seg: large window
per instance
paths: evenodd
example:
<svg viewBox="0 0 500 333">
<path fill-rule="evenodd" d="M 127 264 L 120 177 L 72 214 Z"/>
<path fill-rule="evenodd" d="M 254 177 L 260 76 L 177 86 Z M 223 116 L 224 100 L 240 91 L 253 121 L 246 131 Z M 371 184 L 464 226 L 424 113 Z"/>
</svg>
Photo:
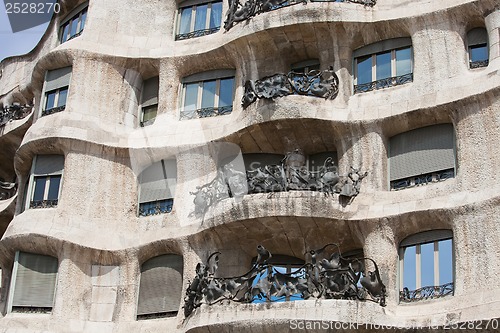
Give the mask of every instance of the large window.
<svg viewBox="0 0 500 333">
<path fill-rule="evenodd" d="M 141 270 L 137 315 L 137 319 L 146 319 L 150 318 L 174 316 L 177 314 L 180 304 L 182 296 L 183 276 L 183 260 L 182 256 L 170 254 L 155 257 L 147 261 L 142 265 Z"/>
<path fill-rule="evenodd" d="M 68 15 L 66 19 L 62 23 L 60 29 L 60 42 L 63 43 L 69 40 L 80 36 L 84 29 L 87 15 L 87 11 L 88 3 L 85 3 L 77 8 Z"/>
<path fill-rule="evenodd" d="M 454 264 L 452 230 L 433 230 L 416 234 L 408 237 L 401 242 L 399 250 L 400 292 L 400 301 L 405 302 L 410 302 L 424 299 L 440 297 L 453 294 L 454 286 Z"/>
<path fill-rule="evenodd" d="M 26 208 L 49 208 L 57 206 L 59 198 L 64 166 L 64 156 L 60 155 L 39 155 L 34 158 L 31 176 L 30 174 L 28 193 L 30 193 Z"/>
<path fill-rule="evenodd" d="M 139 177 L 140 188 L 139 191 L 139 216 L 145 216 L 168 213 L 172 211 L 176 184 L 177 172 L 175 160 L 162 160 L 155 163 L 143 171 Z"/>
<path fill-rule="evenodd" d="M 42 106 L 42 116 L 48 115 L 65 110 L 71 76 L 72 67 L 66 67 L 60 69 L 48 71 L 46 74 L 44 92 L 44 100 Z"/>
<path fill-rule="evenodd" d="M 181 3 L 179 11 L 176 40 L 179 40 L 202 36 L 214 33 L 220 30 L 222 18 L 222 1 L 212 1 L 214 2 L 199 0 L 188 0 Z"/>
<path fill-rule="evenodd" d="M 220 70 L 201 73 L 189 76 L 183 79 L 180 119 L 188 119 L 209 117 L 228 114 L 232 112 L 233 99 L 234 95 L 234 70 Z"/>
<path fill-rule="evenodd" d="M 389 157 L 390 179 L 390 189 L 397 190 L 410 187 L 427 184 L 455 177 L 455 141 L 453 128 L 452 124 L 439 124 L 425 127 L 402 133 L 389 139 Z"/>
<path fill-rule="evenodd" d="M 53 306 L 56 284 L 58 268 L 58 260 L 54 257 L 36 254 L 21 252 L 16 252 L 16 256 L 13 271 L 13 277 L 11 283 L 11 290 L 13 291 L 10 297 L 10 309 L 14 312 L 50 312 Z"/>
<path fill-rule="evenodd" d="M 474 28 L 467 33 L 468 54 L 469 60 L 469 67 L 472 69 L 477 68 L 484 67 L 488 66 L 489 61 L 488 38 L 487 30 L 484 28 Z"/>
<path fill-rule="evenodd" d="M 354 93 L 364 92 L 399 85 L 413 81 L 412 46 L 410 38 L 397 38 L 369 45 L 354 51 Z"/>
<path fill-rule="evenodd" d="M 153 124 L 157 115 L 158 109 L 158 97 L 159 81 L 159 77 L 157 76 L 144 81 L 142 93 L 141 114 L 141 120 L 140 122 L 141 126 L 145 126 Z"/>
</svg>

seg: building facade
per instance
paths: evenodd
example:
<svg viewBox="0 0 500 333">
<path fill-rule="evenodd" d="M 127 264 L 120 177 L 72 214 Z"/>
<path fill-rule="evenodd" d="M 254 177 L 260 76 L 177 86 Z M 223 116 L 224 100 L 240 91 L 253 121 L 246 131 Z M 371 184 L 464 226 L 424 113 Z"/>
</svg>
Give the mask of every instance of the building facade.
<svg viewBox="0 0 500 333">
<path fill-rule="evenodd" d="M 44 36 L 32 52 L 0 62 L 0 233 L 0 329 L 5 332 L 240 332 L 349 330 L 468 329 L 495 331 L 500 327 L 500 157 L 500 6 L 497 0 L 410 1 L 390 0 L 297 1 L 123 0 L 61 0 Z"/>
</svg>

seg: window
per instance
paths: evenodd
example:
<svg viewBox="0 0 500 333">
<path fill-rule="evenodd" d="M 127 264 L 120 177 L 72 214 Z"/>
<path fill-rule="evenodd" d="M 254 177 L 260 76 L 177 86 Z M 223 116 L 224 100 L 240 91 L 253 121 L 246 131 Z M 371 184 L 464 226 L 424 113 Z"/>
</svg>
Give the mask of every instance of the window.
<svg viewBox="0 0 500 333">
<path fill-rule="evenodd" d="M 142 265 L 139 290 L 139 296 L 137 314 L 137 319 L 143 319 L 173 316 L 177 315 L 181 300 L 182 295 L 183 277 L 183 260 L 182 256 L 170 254 L 155 257 L 147 261 Z"/>
<path fill-rule="evenodd" d="M 63 22 L 60 27 L 60 42 L 63 43 L 76 37 L 80 36 L 84 29 L 87 15 L 87 11 L 88 3 L 85 3 L 77 8 L 69 14 Z"/>
<path fill-rule="evenodd" d="M 220 70 L 201 73 L 189 76 L 183 79 L 182 94 L 182 103 L 180 119 L 188 119 L 201 118 L 228 114 L 232 112 L 232 108 L 234 93 L 234 70 Z"/>
<path fill-rule="evenodd" d="M 155 163 L 143 171 L 139 177 L 140 186 L 139 195 L 139 216 L 145 216 L 168 213 L 171 212 L 173 205 L 173 200 L 175 192 L 177 172 L 175 160 L 162 160 Z"/>
<path fill-rule="evenodd" d="M 142 104 L 141 121 L 140 123 L 142 127 L 153 124 L 157 115 L 158 109 L 158 97 L 159 81 L 159 77 L 157 76 L 144 81 L 142 93 Z"/>
<path fill-rule="evenodd" d="M 354 51 L 354 93 L 366 92 L 376 89 L 380 89 L 403 84 L 413 81 L 412 47 L 411 38 L 396 38 L 369 45 Z"/>
<path fill-rule="evenodd" d="M 72 67 L 66 67 L 60 69 L 49 71 L 46 74 L 44 92 L 44 101 L 42 107 L 42 116 L 48 115 L 65 110 L 67 100 L 69 84 L 70 83 Z"/>
<path fill-rule="evenodd" d="M 16 252 L 16 255 L 13 270 L 13 276 L 10 289 L 14 291 L 10 297 L 10 308 L 12 312 L 50 312 L 53 306 L 56 284 L 58 268 L 58 259 L 50 256 L 21 252 Z"/>
<path fill-rule="evenodd" d="M 488 66 L 489 61 L 488 38 L 487 30 L 484 28 L 474 28 L 467 33 L 468 52 L 469 60 L 469 67 L 472 69 L 477 68 L 484 67 Z"/>
<path fill-rule="evenodd" d="M 402 133 L 389 139 L 389 153 L 390 185 L 391 190 L 396 190 L 446 180 L 455 176 L 455 144 L 454 133 L 452 124 L 439 124 L 425 127 Z"/>
<path fill-rule="evenodd" d="M 180 40 L 197 37 L 208 35 L 216 32 L 220 30 L 222 18 L 222 1 L 209 2 L 205 1 L 189 1 L 189 0 L 182 3 L 179 10 L 176 40 Z"/>
<path fill-rule="evenodd" d="M 47 208 L 56 207 L 58 203 L 64 166 L 64 156 L 60 155 L 39 155 L 34 158 L 29 184 L 28 193 L 30 193 L 29 199 L 27 203 L 29 208 Z"/>
<path fill-rule="evenodd" d="M 417 301 L 423 299 L 436 298 L 452 294 L 454 290 L 454 262 L 452 232 L 451 230 L 433 230 L 416 234 L 406 238 L 401 242 L 399 251 L 400 293 L 400 301 L 405 302 Z"/>
</svg>

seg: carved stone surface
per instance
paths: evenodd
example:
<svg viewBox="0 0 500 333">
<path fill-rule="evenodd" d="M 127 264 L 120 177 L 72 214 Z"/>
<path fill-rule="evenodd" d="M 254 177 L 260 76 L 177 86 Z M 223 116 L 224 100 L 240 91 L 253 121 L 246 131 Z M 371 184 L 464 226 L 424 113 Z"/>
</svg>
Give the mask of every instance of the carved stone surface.
<svg viewBox="0 0 500 333">
<path fill-rule="evenodd" d="M 262 300 L 270 302 L 283 300 L 293 296 L 303 299 L 345 299 L 376 302 L 385 307 L 386 289 L 381 279 L 377 264 L 371 258 L 347 258 L 343 257 L 337 244 L 326 244 L 322 249 L 308 251 L 307 261 L 304 265 L 289 273 L 281 272 L 267 261 L 272 258 L 272 254 L 261 245 L 257 246 L 257 258 L 251 269 L 245 274 L 235 277 L 216 277 L 220 252 L 216 252 L 210 255 L 205 264 L 199 263 L 196 268 L 196 275 L 187 287 L 185 299 L 184 313 L 187 318 L 193 311 L 203 304 L 212 305 L 226 300 L 235 302 L 246 303 Z M 373 264 L 374 270 L 368 272 L 365 266 L 365 261 L 369 261 Z M 326 249 L 336 246 L 336 251 L 328 255 Z"/>
<path fill-rule="evenodd" d="M 259 14 L 300 3 L 307 4 L 308 0 L 249 0 L 244 2 L 239 0 L 230 1 L 230 7 L 227 14 L 226 20 L 224 23 L 224 29 L 227 31 L 233 27 L 236 23 L 247 20 Z M 376 0 L 345 0 L 341 1 L 329 0 L 309 0 L 311 2 L 348 2 L 360 4 L 367 6 L 373 6 L 376 4 Z"/>
<path fill-rule="evenodd" d="M 14 196 L 17 190 L 17 184 L 8 182 L 0 181 L 0 200 L 6 200 Z"/>
<path fill-rule="evenodd" d="M 245 87 L 244 94 L 242 98 L 242 106 L 246 108 L 258 98 L 272 99 L 293 94 L 305 95 L 330 99 L 334 99 L 338 93 L 338 86 L 339 80 L 332 67 L 330 69 L 321 71 L 317 70 L 312 70 L 307 73 L 300 73 L 291 71 L 287 74 L 277 74 L 263 78 L 259 80 L 250 80 L 245 83 Z"/>
<path fill-rule="evenodd" d="M 17 120 L 25 118 L 26 116 L 30 114 L 32 109 L 33 105 L 21 105 L 17 103 L 12 104 L 14 105 L 4 107 L 3 109 L 0 109 L 0 127 L 3 126 L 12 120 Z"/>
</svg>

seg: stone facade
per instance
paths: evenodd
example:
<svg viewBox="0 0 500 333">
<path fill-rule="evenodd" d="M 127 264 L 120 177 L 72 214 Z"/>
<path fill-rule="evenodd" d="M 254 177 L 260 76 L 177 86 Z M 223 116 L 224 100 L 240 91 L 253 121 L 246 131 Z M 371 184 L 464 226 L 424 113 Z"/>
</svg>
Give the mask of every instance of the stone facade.
<svg viewBox="0 0 500 333">
<path fill-rule="evenodd" d="M 0 266 L 1 270 L 0 332 L 284 332 L 297 328 L 319 331 L 336 323 L 355 323 L 361 331 L 382 325 L 402 327 L 447 328 L 469 325 L 495 332 L 500 324 L 500 161 L 500 8 L 497 0 L 404 1 L 391 0 L 348 2 L 307 2 L 263 12 L 223 29 L 229 2 L 223 2 L 221 30 L 203 36 L 177 40 L 178 9 L 187 4 L 163 0 L 89 0 L 84 32 L 61 44 L 60 29 L 77 8 L 85 8 L 85 1 L 61 0 L 61 12 L 54 16 L 39 44 L 27 55 L 5 59 L 0 64 L 0 107 L 30 104 L 31 113 L 23 118 L 10 120 L 0 127 L 0 180 L 16 184 L 17 192 L 0 201 Z M 357 300 L 327 299 L 242 304 L 227 301 L 199 307 L 186 318 L 183 310 L 185 290 L 196 275 L 196 266 L 215 251 L 221 252 L 218 273 L 222 277 L 242 275 L 250 269 L 257 245 L 261 244 L 272 253 L 307 259 L 303 253 L 336 242 L 344 253 L 358 248 L 377 263 L 386 289 L 386 306 Z M 242 154 L 261 153 L 285 154 L 298 149 L 306 155 L 336 151 L 338 174 L 346 176 L 352 166 L 366 173 L 358 194 L 348 199 L 337 193 L 299 190 L 229 196 L 213 201 L 196 215 L 195 192 L 217 176 L 225 147 L 237 147 Z M 395 191 L 390 189 L 390 141 L 395 135 L 444 122 L 454 125 L 455 177 Z M 453 295 L 407 303 L 399 301 L 401 273 L 398 249 L 405 238 L 426 231 L 447 229 L 453 232 Z M 354 94 L 357 74 L 354 50 L 401 37 L 411 37 L 411 82 Z M 136 319 L 142 266 L 149 259 L 166 254 L 177 254 L 183 257 L 182 294 L 177 314 L 161 318 Z M 332 69 L 339 81 L 335 99 L 295 94 L 270 99 L 262 98 L 242 107 L 246 82 L 289 72 L 293 64 L 317 58 L 320 70 Z M 53 308 L 48 312 L 13 311 L 13 290 L 16 286 L 16 256 L 19 251 L 51 256 L 59 259 Z M 225 115 L 180 121 L 184 78 L 204 72 L 235 69 L 232 111 Z M 160 160 L 175 160 L 177 168 L 174 204 L 170 213 L 139 216 L 141 172 Z M 46 154 L 64 155 L 64 169 L 56 208 L 28 208 L 33 189 L 33 159 Z M 72 66 L 66 105 L 62 112 L 41 116 L 46 104 L 46 72 Z M 152 125 L 141 126 L 141 109 L 144 81 L 159 75 L 157 115 Z M 488 64 L 471 70 L 468 31 L 483 27 L 487 33 Z"/>
</svg>

